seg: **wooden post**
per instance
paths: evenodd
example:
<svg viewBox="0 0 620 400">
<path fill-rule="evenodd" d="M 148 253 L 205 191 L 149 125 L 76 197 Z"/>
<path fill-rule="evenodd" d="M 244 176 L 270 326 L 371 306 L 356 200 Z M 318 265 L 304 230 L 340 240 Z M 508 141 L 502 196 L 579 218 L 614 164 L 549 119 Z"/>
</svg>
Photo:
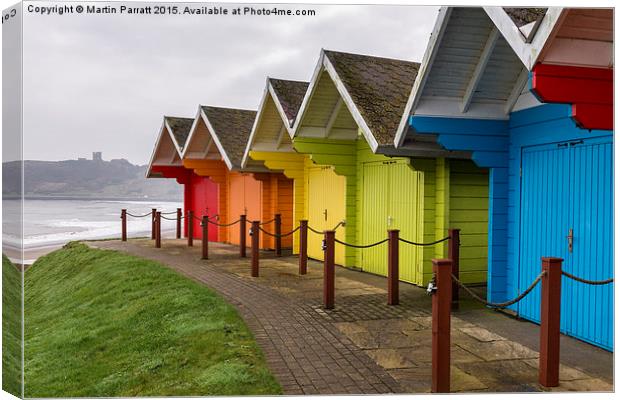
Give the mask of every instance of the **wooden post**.
<svg viewBox="0 0 620 400">
<path fill-rule="evenodd" d="M 181 238 L 181 226 L 182 212 L 181 208 L 177 208 L 176 217 L 177 217 L 176 224 L 176 238 L 179 239 Z"/>
<path fill-rule="evenodd" d="M 563 258 L 542 257 L 542 271 L 546 272 L 541 281 L 542 286 L 541 291 L 540 355 L 539 362 L 539 383 L 546 387 L 557 387 L 559 383 L 560 342 L 561 283 Z"/>
<path fill-rule="evenodd" d="M 210 218 L 206 215 L 202 217 L 202 259 L 206 260 L 207 258 L 208 260 L 208 223 L 209 225 L 208 218 Z"/>
<path fill-rule="evenodd" d="M 460 229 L 449 229 L 448 234 L 450 237 L 448 251 L 448 259 L 452 259 L 452 274 L 458 279 L 460 278 L 459 273 L 460 244 Z M 459 287 L 456 281 L 452 281 L 452 310 L 459 310 Z"/>
<path fill-rule="evenodd" d="M 246 226 L 247 216 L 245 215 L 240 215 L 240 247 L 240 257 L 245 258 L 246 256 Z"/>
<path fill-rule="evenodd" d="M 335 231 L 324 231 L 324 241 L 325 245 L 324 252 L 324 291 L 323 296 L 325 309 L 334 309 L 335 285 Z"/>
<path fill-rule="evenodd" d="M 281 242 L 282 242 L 281 233 L 282 233 L 281 228 L 281 214 L 275 214 L 275 235 L 276 233 L 275 240 L 275 254 L 277 257 L 281 257 L 282 253 Z"/>
<path fill-rule="evenodd" d="M 161 212 L 156 212 L 155 224 L 156 230 L 155 234 L 156 248 L 161 248 Z"/>
<path fill-rule="evenodd" d="M 152 232 L 151 239 L 156 239 L 156 232 L 155 234 L 156 228 L 156 216 L 157 210 L 156 208 L 152 208 L 151 218 L 152 220 Z"/>
<path fill-rule="evenodd" d="M 307 249 L 308 227 L 308 220 L 300 220 L 299 247 L 299 274 L 304 276 L 307 272 Z"/>
<path fill-rule="evenodd" d="M 252 225 L 250 235 L 251 233 L 251 277 L 259 277 L 259 241 L 260 221 L 252 221 Z"/>
<path fill-rule="evenodd" d="M 448 259 L 432 259 L 433 270 L 436 281 L 436 292 L 432 294 L 432 384 L 431 391 L 434 393 L 450 393 L 450 347 L 451 303 L 452 287 L 451 283 L 452 261 Z"/>
<path fill-rule="evenodd" d="M 399 305 L 399 230 L 388 230 L 388 301 L 388 305 Z"/>
<path fill-rule="evenodd" d="M 121 239 L 123 241 L 127 241 L 127 210 L 122 208 L 121 213 L 122 228 Z"/>
<path fill-rule="evenodd" d="M 186 217 L 188 220 L 188 229 L 187 246 L 189 247 L 193 247 L 193 239 L 194 233 L 193 235 L 194 227 L 194 214 L 192 210 L 188 210 Z"/>
</svg>

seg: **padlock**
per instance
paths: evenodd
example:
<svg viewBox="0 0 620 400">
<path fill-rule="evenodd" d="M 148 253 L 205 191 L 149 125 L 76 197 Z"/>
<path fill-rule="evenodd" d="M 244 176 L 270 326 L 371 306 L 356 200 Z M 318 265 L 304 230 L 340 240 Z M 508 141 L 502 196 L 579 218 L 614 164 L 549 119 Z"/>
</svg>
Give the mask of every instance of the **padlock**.
<svg viewBox="0 0 620 400">
<path fill-rule="evenodd" d="M 323 251 L 326 251 L 327 249 L 326 241 L 324 238 L 322 241 L 322 246 L 321 246 Z"/>
<path fill-rule="evenodd" d="M 252 236 L 253 234 L 253 230 L 251 227 L 249 230 L 249 236 Z"/>
</svg>

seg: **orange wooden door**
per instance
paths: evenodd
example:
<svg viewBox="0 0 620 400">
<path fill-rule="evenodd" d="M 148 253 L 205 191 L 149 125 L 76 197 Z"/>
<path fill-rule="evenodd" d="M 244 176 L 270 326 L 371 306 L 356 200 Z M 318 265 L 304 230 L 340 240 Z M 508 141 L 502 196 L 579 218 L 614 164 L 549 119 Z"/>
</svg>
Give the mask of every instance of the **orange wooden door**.
<svg viewBox="0 0 620 400">
<path fill-rule="evenodd" d="M 246 214 L 248 222 L 248 229 L 252 220 L 261 220 L 262 206 L 262 186 L 261 182 L 256 180 L 249 174 L 235 173 L 231 173 L 229 177 L 229 222 L 237 221 L 241 215 Z M 228 239 L 230 243 L 239 245 L 240 237 L 239 224 L 235 224 L 229 228 L 229 235 Z M 249 247 L 251 243 L 246 229 L 246 243 Z"/>
</svg>

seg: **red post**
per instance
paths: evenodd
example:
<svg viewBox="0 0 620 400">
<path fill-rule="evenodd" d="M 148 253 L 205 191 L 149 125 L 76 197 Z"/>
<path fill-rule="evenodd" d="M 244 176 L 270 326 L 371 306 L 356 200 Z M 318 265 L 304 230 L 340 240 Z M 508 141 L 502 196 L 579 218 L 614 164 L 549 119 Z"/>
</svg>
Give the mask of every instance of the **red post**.
<svg viewBox="0 0 620 400">
<path fill-rule="evenodd" d="M 388 230 L 388 305 L 399 305 L 399 230 Z"/>
<path fill-rule="evenodd" d="M 450 393 L 450 347 L 451 303 L 452 287 L 451 283 L 452 261 L 448 259 L 433 259 L 433 270 L 436 282 L 436 291 L 432 296 L 432 384 L 431 391 L 434 393 Z"/>
<path fill-rule="evenodd" d="M 156 212 L 155 223 L 155 227 L 156 229 L 155 234 L 156 248 L 161 248 L 161 212 Z"/>
<path fill-rule="evenodd" d="M 542 257 L 542 271 L 547 273 L 542 277 L 541 300 L 540 347 L 539 370 L 539 383 L 546 387 L 557 387 L 559 383 L 560 342 L 561 279 L 563 258 Z"/>
<path fill-rule="evenodd" d="M 281 257 L 282 253 L 281 242 L 281 214 L 275 214 L 275 235 L 276 233 L 275 240 L 275 253 L 277 257 Z"/>
<path fill-rule="evenodd" d="M 202 259 L 208 259 L 208 215 L 207 217 L 206 215 L 202 217 Z"/>
<path fill-rule="evenodd" d="M 307 249 L 308 227 L 308 220 L 300 220 L 299 243 L 299 274 L 304 276 L 307 272 Z"/>
<path fill-rule="evenodd" d="M 122 209 L 121 212 L 122 229 L 121 240 L 123 241 L 127 241 L 127 211 L 126 209 Z"/>
<path fill-rule="evenodd" d="M 251 233 L 251 277 L 259 277 L 259 233 L 260 221 L 252 221 L 252 225 L 250 235 Z"/>
<path fill-rule="evenodd" d="M 448 234 L 451 239 L 449 240 L 448 255 L 448 259 L 452 260 L 452 273 L 458 280 L 459 276 L 460 240 L 460 229 L 449 229 Z M 459 287 L 456 281 L 452 281 L 452 310 L 459 310 Z"/>
<path fill-rule="evenodd" d="M 187 246 L 189 247 L 193 247 L 193 239 L 194 233 L 193 235 L 194 227 L 194 214 L 192 210 L 188 210 L 186 217 L 188 220 L 188 227 Z"/>
<path fill-rule="evenodd" d="M 151 239 L 156 239 L 156 232 L 155 234 L 156 228 L 156 216 L 157 210 L 156 208 L 152 208 L 151 218 L 152 220 L 152 232 Z"/>
<path fill-rule="evenodd" d="M 247 216 L 245 215 L 240 215 L 240 257 L 245 258 L 246 256 L 246 226 Z"/>
<path fill-rule="evenodd" d="M 177 217 L 176 224 L 176 238 L 179 239 L 181 238 L 181 226 L 182 212 L 181 208 L 177 208 L 176 217 Z"/>
<path fill-rule="evenodd" d="M 324 291 L 323 296 L 325 309 L 334 309 L 335 285 L 335 231 L 331 230 L 332 231 L 325 231 L 324 235 Z"/>
</svg>

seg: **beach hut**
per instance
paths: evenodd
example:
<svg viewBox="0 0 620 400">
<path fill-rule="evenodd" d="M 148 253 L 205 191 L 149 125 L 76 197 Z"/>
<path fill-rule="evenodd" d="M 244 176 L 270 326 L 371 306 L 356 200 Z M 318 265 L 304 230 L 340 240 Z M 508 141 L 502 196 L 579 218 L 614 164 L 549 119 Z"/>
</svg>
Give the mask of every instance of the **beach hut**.
<svg viewBox="0 0 620 400">
<path fill-rule="evenodd" d="M 193 122 L 193 118 L 186 118 L 165 116 L 147 169 L 147 178 L 174 178 L 179 183 L 184 185 L 183 209 L 185 216 L 191 209 L 197 217 L 206 214 L 212 215 L 217 214 L 217 187 L 214 182 L 207 178 L 196 175 L 191 170 L 184 167 L 181 160 L 181 156 Z M 200 221 L 193 220 L 193 238 L 202 239 L 202 231 L 200 227 Z M 209 240 L 214 241 L 218 239 L 217 229 L 212 229 L 209 233 Z M 185 218 L 184 223 L 184 235 L 187 236 L 189 219 Z"/>
<path fill-rule="evenodd" d="M 447 151 L 429 140 L 420 140 L 412 149 L 396 150 L 393 141 L 419 67 L 418 63 L 377 57 L 322 50 L 311 81 L 292 129 L 293 136 L 292 145 L 296 152 L 304 155 L 305 210 L 310 226 L 318 230 L 331 229 L 340 224 L 336 231 L 336 239 L 353 244 L 369 244 L 386 238 L 388 229 L 399 229 L 401 237 L 414 242 L 429 242 L 445 237 L 449 227 L 462 228 L 461 275 L 466 282 L 484 282 L 486 278 L 486 258 L 488 178 L 486 170 L 475 167 L 467 153 Z M 400 280 L 425 286 L 432 277 L 431 258 L 446 256 L 447 244 L 443 242 L 433 247 L 416 247 L 400 243 Z M 359 249 L 336 245 L 336 263 L 381 275 L 387 275 L 387 246 Z M 308 244 L 308 255 L 322 260 L 321 235 L 310 234 Z"/>
<path fill-rule="evenodd" d="M 182 162 L 185 167 L 192 170 L 198 176 L 207 177 L 217 184 L 219 219 L 218 223 L 223 225 L 232 223 L 239 219 L 241 215 L 246 215 L 248 221 L 256 220 L 265 222 L 264 229 L 275 233 L 273 222 L 266 223 L 273 220 L 276 214 L 280 214 L 282 222 L 282 233 L 292 229 L 292 181 L 279 172 L 271 172 L 259 162 L 251 162 L 243 169 L 241 165 L 243 156 L 256 115 L 256 111 L 206 106 L 199 106 L 198 112 L 193 124 L 185 147 L 182 153 Z M 240 240 L 239 223 L 228 227 L 219 228 L 219 240 L 238 245 Z M 272 236 L 261 234 L 261 248 L 275 248 L 275 241 Z M 250 244 L 249 236 L 245 243 Z M 283 247 L 288 243 L 283 240 Z"/>
<path fill-rule="evenodd" d="M 546 256 L 563 257 L 563 270 L 586 279 L 601 280 L 613 277 L 613 99 L 613 10 L 556 8 L 519 9 L 495 7 L 458 8 L 444 7 L 440 12 L 395 141 L 398 148 L 407 149 L 422 135 L 431 138 L 447 150 L 471 152 L 472 158 L 479 167 L 489 168 L 489 226 L 488 299 L 497 302 L 513 298 L 525 290 L 540 272 L 540 258 Z M 613 285 L 588 285 L 563 278 L 561 328 L 563 332 L 607 349 L 613 348 Z M 540 290 L 538 286 L 533 293 L 510 308 L 520 316 L 538 322 L 540 318 Z"/>
<path fill-rule="evenodd" d="M 296 81 L 268 78 L 255 121 L 243 158 L 242 164 L 245 168 L 254 160 L 262 163 L 269 169 L 273 171 L 281 171 L 292 183 L 292 225 L 297 226 L 300 220 L 305 219 L 304 200 L 305 196 L 304 165 L 307 156 L 298 153 L 293 149 L 290 130 L 294 121 L 308 86 L 308 82 Z M 293 246 L 293 253 L 299 253 L 299 233 L 297 232 L 287 238 L 285 243 Z"/>
</svg>

